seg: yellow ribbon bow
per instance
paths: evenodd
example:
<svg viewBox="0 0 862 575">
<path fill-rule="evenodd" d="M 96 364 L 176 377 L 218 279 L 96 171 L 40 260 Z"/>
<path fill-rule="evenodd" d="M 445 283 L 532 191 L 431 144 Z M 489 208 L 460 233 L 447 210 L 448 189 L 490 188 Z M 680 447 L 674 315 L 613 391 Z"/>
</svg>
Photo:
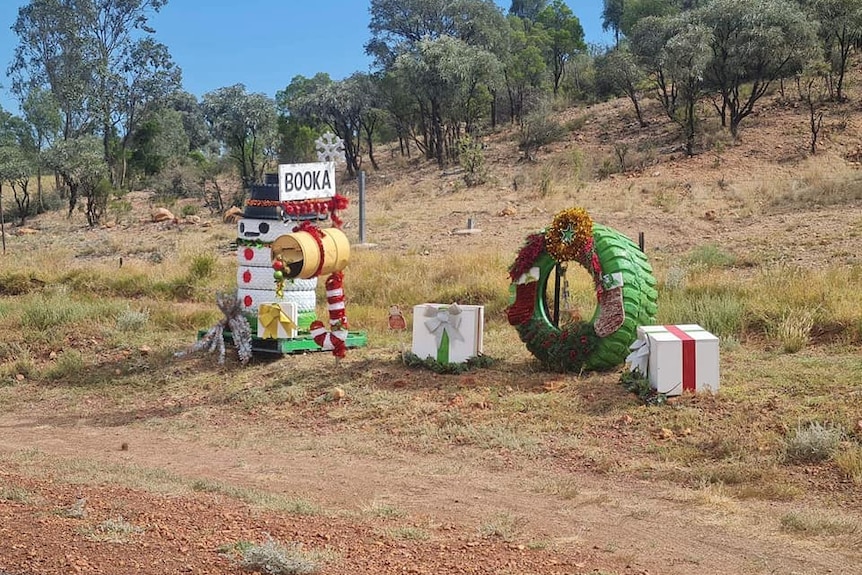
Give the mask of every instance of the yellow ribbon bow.
<svg viewBox="0 0 862 575">
<path fill-rule="evenodd" d="M 261 304 L 259 308 L 259 317 L 264 328 L 263 339 L 275 339 L 278 335 L 278 327 L 282 326 L 287 333 L 298 326 L 284 313 L 280 305 L 276 304 Z"/>
</svg>

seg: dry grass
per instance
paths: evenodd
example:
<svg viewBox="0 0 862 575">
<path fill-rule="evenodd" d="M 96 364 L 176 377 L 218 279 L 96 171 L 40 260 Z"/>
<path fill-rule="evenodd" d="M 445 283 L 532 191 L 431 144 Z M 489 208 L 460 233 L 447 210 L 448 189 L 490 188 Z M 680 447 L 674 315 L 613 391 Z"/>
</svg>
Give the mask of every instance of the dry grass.
<svg viewBox="0 0 862 575">
<path fill-rule="evenodd" d="M 795 534 L 815 536 L 827 536 L 850 535 L 857 534 L 862 528 L 862 524 L 855 518 L 832 511 L 803 509 L 786 513 L 781 519 L 781 526 L 783 530 Z"/>
</svg>

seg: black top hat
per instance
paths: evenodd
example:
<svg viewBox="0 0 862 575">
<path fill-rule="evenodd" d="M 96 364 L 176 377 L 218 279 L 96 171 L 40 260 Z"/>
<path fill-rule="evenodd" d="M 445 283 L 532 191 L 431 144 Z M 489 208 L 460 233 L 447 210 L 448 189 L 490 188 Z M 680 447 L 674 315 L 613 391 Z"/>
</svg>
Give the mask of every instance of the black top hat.
<svg viewBox="0 0 862 575">
<path fill-rule="evenodd" d="M 281 219 L 282 209 L 278 203 L 280 198 L 278 179 L 278 174 L 265 174 L 265 184 L 251 184 L 250 199 L 272 202 L 272 205 L 262 206 L 246 205 L 244 211 L 243 216 L 247 218 L 262 219 Z"/>
</svg>

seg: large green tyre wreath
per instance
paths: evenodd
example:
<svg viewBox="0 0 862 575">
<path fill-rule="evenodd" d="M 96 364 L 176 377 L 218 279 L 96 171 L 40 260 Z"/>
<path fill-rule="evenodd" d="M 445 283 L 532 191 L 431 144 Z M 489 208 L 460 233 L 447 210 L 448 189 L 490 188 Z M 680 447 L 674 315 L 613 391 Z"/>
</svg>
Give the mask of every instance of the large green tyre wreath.
<svg viewBox="0 0 862 575">
<path fill-rule="evenodd" d="M 555 371 L 608 370 L 622 364 L 630 351 L 629 346 L 635 341 L 637 326 L 654 324 L 657 307 L 656 281 L 647 258 L 631 239 L 611 228 L 598 224 L 592 224 L 592 237 L 602 276 L 606 278 L 618 273 L 622 279 L 622 306 L 624 318 L 621 324 L 614 332 L 599 338 L 594 327 L 602 314 L 601 302 L 597 301 L 595 313 L 589 322 L 581 322 L 555 327 L 549 317 L 545 292 L 550 275 L 559 262 L 545 249 L 541 250 L 531 266 L 539 268 L 539 278 L 527 293 L 533 297 L 532 315 L 524 322 L 515 322 L 519 335 L 533 354 L 548 368 Z M 594 272 L 582 261 L 578 261 L 589 272 Z M 513 283 L 513 291 L 522 286 Z"/>
</svg>

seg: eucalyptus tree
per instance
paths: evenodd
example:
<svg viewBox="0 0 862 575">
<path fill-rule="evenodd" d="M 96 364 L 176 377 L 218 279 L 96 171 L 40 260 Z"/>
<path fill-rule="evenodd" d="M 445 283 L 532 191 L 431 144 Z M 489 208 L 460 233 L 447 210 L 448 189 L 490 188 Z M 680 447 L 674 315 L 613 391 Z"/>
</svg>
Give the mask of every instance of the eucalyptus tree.
<svg viewBox="0 0 862 575">
<path fill-rule="evenodd" d="M 537 22 L 543 25 L 549 37 L 548 56 L 553 76 L 553 91 L 555 96 L 558 94 L 561 80 L 566 68 L 566 63 L 576 54 L 585 51 L 584 32 L 579 20 L 562 0 L 553 0 L 551 4 L 543 9 L 537 16 Z"/>
<path fill-rule="evenodd" d="M 308 162 L 316 160 L 315 147 L 317 138 L 322 135 L 325 129 L 323 123 L 316 118 L 301 115 L 299 104 L 306 96 L 312 93 L 317 89 L 329 84 L 333 81 L 327 73 L 319 73 L 310 79 L 300 75 L 295 76 L 284 90 L 277 91 L 275 99 L 278 115 L 278 127 L 279 141 L 278 156 L 280 162 L 293 163 Z"/>
<path fill-rule="evenodd" d="M 639 21 L 634 27 L 631 34 L 632 51 L 647 74 L 649 83 L 668 117 L 683 129 L 687 154 L 693 155 L 697 123 L 697 103 L 705 94 L 704 74 L 711 61 L 712 54 L 710 48 L 711 31 L 687 13 L 682 15 L 667 17 L 650 16 Z"/>
<path fill-rule="evenodd" d="M 631 33 L 635 25 L 641 20 L 648 17 L 667 17 L 677 15 L 680 11 L 680 7 L 677 0 L 625 0 L 619 23 L 621 32 L 627 36 Z"/>
<path fill-rule="evenodd" d="M 181 163 L 188 154 L 190 150 L 189 138 L 184 126 L 181 112 L 169 107 L 153 107 L 148 110 L 141 120 L 129 139 L 129 143 L 131 151 L 129 161 L 130 172 L 148 176 L 157 174 L 172 163 Z"/>
<path fill-rule="evenodd" d="M 696 111 L 698 102 L 705 94 L 704 74 L 711 58 L 710 47 L 711 32 L 706 26 L 691 22 L 686 18 L 678 18 L 684 21 L 675 35 L 669 38 L 664 49 L 666 65 L 678 89 L 681 105 L 674 119 L 683 129 L 686 144 L 686 152 L 689 156 L 693 155 L 696 132 L 697 116 Z"/>
<path fill-rule="evenodd" d="M 47 165 L 58 173 L 69 193 L 69 207 L 68 214 L 70 218 L 77 205 L 78 198 L 83 195 L 87 200 L 85 211 L 89 226 L 97 225 L 105 213 L 110 192 L 109 169 L 105 160 L 101 140 L 92 134 L 56 141 L 53 146 L 46 151 L 45 158 Z"/>
<path fill-rule="evenodd" d="M 665 56 L 665 47 L 667 43 L 679 30 L 679 19 L 650 16 L 637 22 L 630 33 L 630 43 L 633 55 L 646 76 L 648 88 L 653 91 L 663 110 L 670 120 L 675 120 L 679 104 L 678 100 L 679 92 L 678 86 Z"/>
<path fill-rule="evenodd" d="M 59 107 L 56 100 L 51 92 L 41 86 L 34 86 L 27 93 L 21 106 L 25 122 L 30 128 L 36 156 L 34 161 L 37 180 L 37 211 L 41 213 L 45 209 L 43 200 L 42 173 L 43 164 L 42 155 L 44 149 L 52 144 L 59 136 L 62 124 L 62 120 Z"/>
<path fill-rule="evenodd" d="M 511 5 L 509 10 L 509 14 L 530 21 L 535 21 L 539 13 L 547 6 L 548 0 L 512 0 Z"/>
<path fill-rule="evenodd" d="M 371 0 L 371 19 L 369 27 L 372 37 L 366 47 L 366 52 L 374 57 L 379 68 L 387 72 L 395 70 L 400 76 L 410 75 L 411 81 L 403 85 L 412 91 L 420 111 L 420 126 L 423 132 L 422 142 L 427 142 L 426 155 L 432 158 L 444 158 L 442 134 L 444 125 L 439 94 L 440 77 L 433 70 L 421 68 L 435 67 L 434 59 L 440 51 L 432 47 L 433 43 L 440 42 L 437 48 L 452 47 L 449 40 L 456 40 L 466 46 L 492 54 L 501 59 L 508 49 L 508 27 L 501 9 L 491 0 Z M 499 79 L 488 75 L 476 85 L 471 85 L 473 75 L 468 71 L 473 61 L 463 64 L 465 86 L 458 87 L 463 95 L 466 91 L 470 106 L 482 100 L 490 104 L 492 123 L 496 117 L 496 97 Z M 500 66 L 493 66 L 491 70 L 498 72 Z M 474 51 L 467 55 L 474 56 L 479 54 Z M 483 94 L 490 94 L 492 98 L 484 98 Z M 431 84 L 422 85 L 423 80 Z"/>
<path fill-rule="evenodd" d="M 619 47 L 623 16 L 626 4 L 626 0 L 603 0 L 602 21 L 602 29 L 605 31 L 611 30 L 614 35 L 615 45 Z"/>
<path fill-rule="evenodd" d="M 379 95 L 380 99 L 378 103 L 387 111 L 387 120 L 391 122 L 395 135 L 399 141 L 399 149 L 402 156 L 411 157 L 411 140 L 424 155 L 428 147 L 427 131 L 423 129 L 423 116 L 418 101 L 411 92 L 412 87 L 405 72 L 396 68 L 392 68 L 384 72 L 380 78 Z"/>
<path fill-rule="evenodd" d="M 187 151 L 192 152 L 198 151 L 211 152 L 217 151 L 217 145 L 205 119 L 202 106 L 195 95 L 180 89 L 169 94 L 164 102 L 164 107 L 178 112 L 180 116 L 184 130 L 188 139 L 189 147 Z"/>
<path fill-rule="evenodd" d="M 82 134 L 100 134 L 105 158 L 117 168 L 111 173 L 122 179 L 122 141 L 119 154 L 114 153 L 112 139 L 117 126 L 126 128 L 125 137 L 129 132 L 131 111 L 140 101 L 141 79 L 148 75 L 152 76 L 173 65 L 165 48 L 149 38 L 155 31 L 147 25 L 150 13 L 161 9 L 168 0 L 33 0 L 21 8 L 13 28 L 20 39 L 9 72 L 13 78 L 13 89 L 20 99 L 33 87 L 42 86 L 49 88 L 63 113 L 63 138 L 70 138 Z M 154 94 L 156 99 L 164 94 Z"/>
<path fill-rule="evenodd" d="M 7 71 L 12 80 L 12 89 L 19 99 L 24 99 L 33 89 L 44 88 L 50 91 L 61 113 L 61 130 L 63 139 L 91 131 L 93 120 L 89 97 L 93 71 L 89 61 L 87 44 L 79 28 L 76 18 L 74 2 L 63 0 L 34 0 L 19 9 L 17 18 L 12 29 L 18 37 L 18 44 L 15 49 L 12 62 Z"/>
<path fill-rule="evenodd" d="M 544 55 L 550 40 L 542 25 L 528 26 L 522 18 L 511 14 L 508 19 L 511 31 L 510 36 L 510 48 L 503 60 L 503 74 L 509 105 L 509 117 L 512 122 L 521 121 L 530 110 L 531 102 L 539 100 L 549 77 L 548 67 Z"/>
<path fill-rule="evenodd" d="M 268 162 L 275 157 L 277 146 L 277 115 L 274 100 L 261 93 L 248 93 L 242 83 L 206 93 L 203 97 L 202 105 L 205 117 L 215 138 L 226 147 L 237 168 L 244 188 L 262 180 Z"/>
<path fill-rule="evenodd" d="M 438 165 L 443 166 L 447 157 L 454 155 L 454 150 L 450 144 L 447 152 L 447 140 L 444 136 L 449 133 L 448 144 L 454 143 L 462 122 L 469 126 L 476 118 L 477 109 L 474 99 L 478 97 L 477 87 L 495 73 L 499 64 L 495 56 L 487 51 L 452 37 L 444 36 L 438 38 L 421 40 L 414 51 L 401 54 L 395 62 L 396 69 L 403 73 L 413 87 L 424 117 L 429 119 L 426 156 L 437 161 Z"/>
<path fill-rule="evenodd" d="M 639 125 L 643 128 L 647 125 L 642 112 L 638 94 L 645 77 L 644 73 L 638 65 L 627 43 L 623 43 L 603 54 L 596 57 L 595 64 L 597 79 L 597 85 L 600 95 L 611 95 L 616 96 L 625 95 L 633 104 Z"/>
<path fill-rule="evenodd" d="M 710 43 L 712 55 L 706 78 L 710 86 L 720 94 L 720 104 L 715 104 L 723 126 L 729 126 L 732 135 L 737 138 L 740 122 L 754 111 L 755 105 L 768 91 L 774 80 L 795 76 L 817 55 L 816 25 L 792 2 L 785 0 L 752 0 L 746 3 L 733 0 L 714 0 L 691 14 L 711 30 L 712 36 Z"/>
<path fill-rule="evenodd" d="M 174 64 L 166 46 L 149 38 L 144 38 L 129 47 L 129 53 L 122 66 L 115 76 L 115 103 L 111 108 L 111 132 L 116 131 L 114 127 L 119 127 L 119 149 L 115 158 L 117 174 L 114 180 L 120 188 L 125 185 L 127 165 L 127 152 L 130 140 L 150 109 L 161 105 L 169 95 L 178 90 L 181 84 L 181 71 Z"/>
<path fill-rule="evenodd" d="M 345 159 L 349 176 L 353 177 L 361 167 L 361 150 L 360 141 L 363 136 L 366 141 L 368 153 L 373 166 L 377 168 L 373 153 L 373 137 L 384 112 L 377 106 L 381 99 L 380 79 L 376 76 L 363 73 L 355 73 L 344 80 L 332 81 L 326 74 L 319 74 L 310 80 L 301 77 L 295 78 L 285 93 L 280 93 L 281 97 L 290 111 L 291 117 L 306 125 L 324 124 L 343 141 Z"/>
<path fill-rule="evenodd" d="M 375 133 L 382 123 L 388 118 L 388 114 L 382 104 L 384 85 L 382 81 L 383 73 L 370 74 L 358 73 L 351 76 L 351 89 L 355 91 L 355 96 L 359 101 L 360 113 L 359 111 L 360 128 L 365 140 L 368 157 L 374 169 L 380 169 L 374 155 L 374 137 Z"/>
<path fill-rule="evenodd" d="M 168 0 L 70 0 L 74 4 L 78 32 L 86 39 L 89 64 L 94 76 L 92 99 L 94 108 L 98 111 L 102 138 L 106 160 L 113 165 L 112 178 L 116 184 L 122 185 L 125 165 L 125 145 L 136 120 L 136 113 L 142 100 L 161 98 L 165 93 L 147 94 L 146 88 L 156 88 L 158 82 L 152 79 L 173 67 L 167 48 L 146 36 L 136 39 L 134 33 L 149 35 L 155 32 L 147 23 L 149 10 L 158 11 Z M 124 134 L 120 144 L 120 159 L 111 154 L 111 139 L 115 126 L 124 124 Z"/>
<path fill-rule="evenodd" d="M 13 197 L 17 206 L 19 225 L 24 225 L 27 217 L 30 213 L 31 201 L 29 190 L 29 185 L 33 172 L 32 156 L 28 155 L 19 145 L 0 145 L 0 193 L 2 193 L 2 186 L 8 183 L 13 192 Z"/>
<path fill-rule="evenodd" d="M 459 39 L 469 44 L 490 50 L 503 47 L 502 36 L 506 29 L 505 19 L 501 10 L 492 0 L 371 0 L 370 9 L 371 19 L 368 27 L 373 37 L 366 45 L 366 52 L 375 57 L 379 67 L 384 68 L 390 67 L 399 54 L 410 50 L 423 39 L 433 40 L 445 36 Z"/>
<path fill-rule="evenodd" d="M 862 0 L 812 0 L 809 4 L 810 13 L 820 23 L 819 32 L 826 60 L 830 69 L 830 79 L 829 88 L 833 98 L 839 101 L 844 100 L 843 88 L 851 51 L 862 44 Z"/>
<path fill-rule="evenodd" d="M 8 183 L 12 189 L 14 198 L 18 208 L 18 215 L 22 226 L 30 212 L 29 180 L 33 174 L 34 145 L 30 128 L 22 118 L 13 115 L 0 108 L 0 194 L 4 183 Z"/>
</svg>

